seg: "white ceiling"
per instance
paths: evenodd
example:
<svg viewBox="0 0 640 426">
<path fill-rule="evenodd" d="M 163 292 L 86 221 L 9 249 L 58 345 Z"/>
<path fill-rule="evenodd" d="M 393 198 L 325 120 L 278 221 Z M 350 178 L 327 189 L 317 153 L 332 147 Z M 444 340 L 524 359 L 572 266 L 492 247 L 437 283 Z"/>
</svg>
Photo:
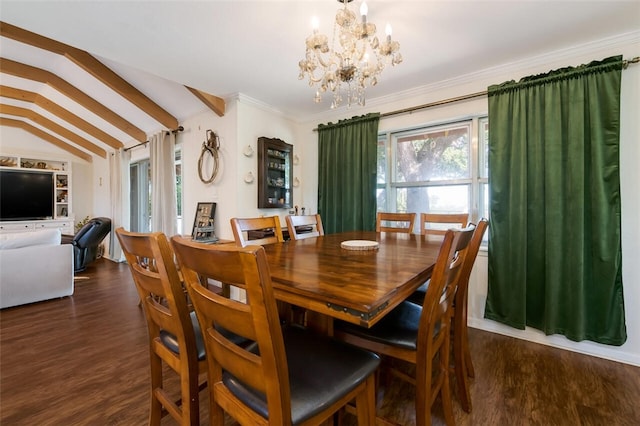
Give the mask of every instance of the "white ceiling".
<svg viewBox="0 0 640 426">
<path fill-rule="evenodd" d="M 207 108 L 181 85 L 187 85 L 223 98 L 240 93 L 271 106 L 300 121 L 329 109 L 329 95 L 321 105 L 313 102 L 314 91 L 303 81 L 298 81 L 298 61 L 304 57 L 304 40 L 310 32 L 311 16 L 319 17 L 321 33 L 332 34 L 335 11 L 341 6 L 334 0 L 314 1 L 241 1 L 152 1 L 16 1 L 0 0 L 0 20 L 91 53 L 180 120 Z M 369 20 L 377 25 L 380 35 L 388 21 L 393 27 L 394 39 L 400 42 L 404 63 L 384 71 L 377 86 L 367 90 L 367 100 L 381 97 L 540 55 L 640 31 L 640 1 L 455 1 L 368 0 Z M 0 52 L 2 57 L 37 66 L 56 73 L 114 109 L 146 131 L 156 131 L 159 124 L 80 71 L 78 67 L 60 56 L 1 37 Z M 38 92 L 54 89 L 1 73 L 2 84 Z M 71 103 L 57 92 L 47 94 L 62 105 Z M 126 142 L 130 139 L 118 130 L 109 129 L 110 133 Z M 90 117 L 91 113 L 84 111 L 79 116 Z M 2 98 L 7 105 L 17 102 Z"/>
</svg>

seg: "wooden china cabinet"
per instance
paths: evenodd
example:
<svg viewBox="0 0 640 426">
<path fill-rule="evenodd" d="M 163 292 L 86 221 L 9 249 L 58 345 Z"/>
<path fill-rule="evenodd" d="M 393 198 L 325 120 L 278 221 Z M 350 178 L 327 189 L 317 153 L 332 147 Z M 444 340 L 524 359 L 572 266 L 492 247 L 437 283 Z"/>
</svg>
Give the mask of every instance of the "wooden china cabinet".
<svg viewBox="0 0 640 426">
<path fill-rule="evenodd" d="M 293 145 L 276 138 L 259 137 L 258 141 L 258 208 L 291 208 L 293 205 L 293 190 L 292 186 L 293 176 Z"/>
</svg>

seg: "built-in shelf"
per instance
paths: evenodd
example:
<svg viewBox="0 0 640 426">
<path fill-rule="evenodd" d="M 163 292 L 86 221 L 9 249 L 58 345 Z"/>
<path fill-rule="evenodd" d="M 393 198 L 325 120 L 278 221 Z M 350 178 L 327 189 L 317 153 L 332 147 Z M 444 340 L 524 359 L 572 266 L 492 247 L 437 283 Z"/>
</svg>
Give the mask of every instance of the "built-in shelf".
<svg viewBox="0 0 640 426">
<path fill-rule="evenodd" d="M 63 160 L 54 160 L 14 155 L 0 155 L 0 168 L 5 169 L 28 170 L 46 172 L 53 174 L 54 184 L 54 216 L 50 219 L 56 221 L 61 220 L 65 222 L 73 219 L 71 199 L 71 162 Z M 73 227 L 71 224 L 71 231 Z M 57 226 L 57 223 L 53 225 Z"/>
</svg>

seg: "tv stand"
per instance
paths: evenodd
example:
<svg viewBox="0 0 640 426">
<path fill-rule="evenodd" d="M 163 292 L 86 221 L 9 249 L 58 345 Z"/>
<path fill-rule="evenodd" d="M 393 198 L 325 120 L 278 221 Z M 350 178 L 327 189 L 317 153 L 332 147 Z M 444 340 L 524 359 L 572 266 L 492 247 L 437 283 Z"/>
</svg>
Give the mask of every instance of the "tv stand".
<svg viewBox="0 0 640 426">
<path fill-rule="evenodd" d="M 68 219 L 43 219 L 45 220 L 21 221 L 6 221 L 0 222 L 0 234 L 19 232 L 34 232 L 43 229 L 60 229 L 62 234 L 74 234 L 73 221 Z"/>
</svg>

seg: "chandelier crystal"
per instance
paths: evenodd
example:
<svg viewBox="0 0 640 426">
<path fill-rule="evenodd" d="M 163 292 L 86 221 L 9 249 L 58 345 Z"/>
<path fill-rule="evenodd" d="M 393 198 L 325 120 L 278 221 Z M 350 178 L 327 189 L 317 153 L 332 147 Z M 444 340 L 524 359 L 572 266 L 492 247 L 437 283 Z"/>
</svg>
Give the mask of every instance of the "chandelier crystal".
<svg viewBox="0 0 640 426">
<path fill-rule="evenodd" d="M 300 73 L 298 78 L 302 80 L 306 76 L 311 87 L 316 86 L 315 103 L 322 102 L 322 96 L 327 90 L 333 92 L 332 109 L 339 107 L 345 99 L 348 107 L 355 104 L 365 106 L 365 87 L 376 85 L 380 74 L 388 63 L 394 66 L 402 62 L 402 57 L 399 51 L 399 43 L 391 38 L 391 25 L 386 25 L 386 38 L 380 43 L 376 34 L 376 25 L 367 21 L 368 8 L 363 0 L 360 9 L 361 19 L 357 19 L 356 14 L 348 8 L 352 0 L 338 0 L 344 7 L 338 10 L 335 19 L 333 37 L 329 48 L 328 37 L 318 31 L 318 21 L 314 18 L 312 22 L 313 32 L 306 40 L 306 57 L 299 62 Z"/>
</svg>

